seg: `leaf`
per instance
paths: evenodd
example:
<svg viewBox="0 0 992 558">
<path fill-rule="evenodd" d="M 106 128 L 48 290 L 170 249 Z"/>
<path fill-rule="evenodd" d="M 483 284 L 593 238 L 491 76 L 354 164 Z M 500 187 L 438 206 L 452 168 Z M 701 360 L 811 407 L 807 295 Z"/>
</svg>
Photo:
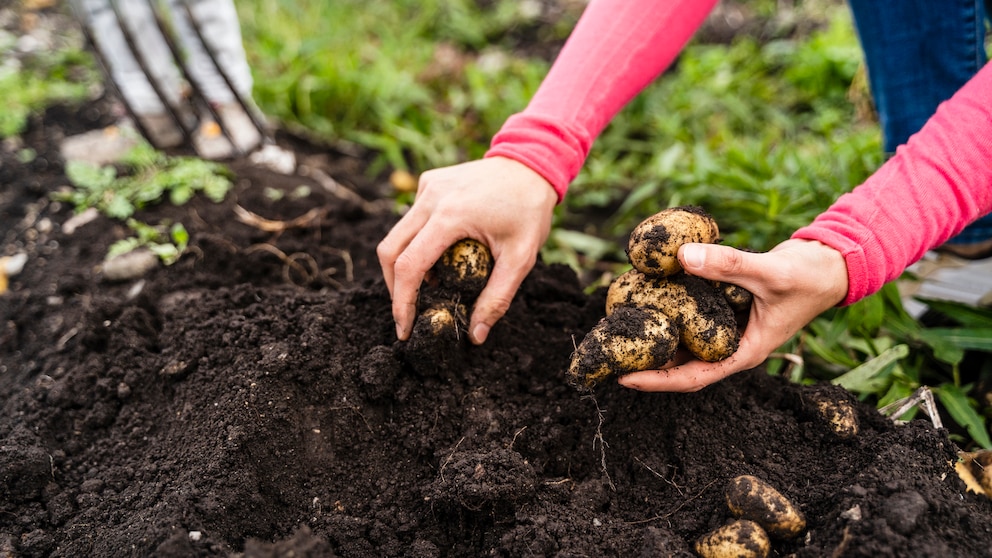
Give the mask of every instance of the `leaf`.
<svg viewBox="0 0 992 558">
<path fill-rule="evenodd" d="M 879 355 L 831 381 L 834 385 L 839 385 L 855 393 L 874 393 L 883 388 L 888 383 L 881 377 L 891 365 L 900 359 L 905 358 L 909 353 L 909 345 L 901 344 L 884 351 Z"/>
<path fill-rule="evenodd" d="M 70 181 L 75 187 L 92 191 L 98 191 L 106 189 L 112 184 L 116 177 L 116 169 L 112 166 L 106 166 L 102 167 L 83 161 L 73 160 L 66 163 L 65 172 Z"/>
<path fill-rule="evenodd" d="M 935 391 L 940 401 L 957 424 L 964 427 L 972 438 L 981 446 L 986 449 L 992 449 L 992 441 L 985 426 L 984 418 L 977 413 L 974 404 L 960 387 L 948 383 L 940 385 Z"/>
<path fill-rule="evenodd" d="M 932 309 L 953 319 L 965 327 L 984 328 L 992 328 L 992 310 L 984 308 L 977 308 L 969 305 L 951 301 L 920 298 L 919 300 L 925 303 Z"/>
</svg>

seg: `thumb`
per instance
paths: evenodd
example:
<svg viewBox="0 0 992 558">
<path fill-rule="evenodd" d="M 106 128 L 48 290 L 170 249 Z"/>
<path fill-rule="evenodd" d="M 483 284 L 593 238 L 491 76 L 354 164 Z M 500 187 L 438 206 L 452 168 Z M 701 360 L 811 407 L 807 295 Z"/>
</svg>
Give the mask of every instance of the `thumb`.
<svg viewBox="0 0 992 558">
<path fill-rule="evenodd" d="M 689 243 L 680 247 L 678 257 L 684 269 L 687 273 L 707 279 L 743 285 L 748 277 L 752 276 L 756 267 L 754 259 L 758 254 L 745 252 L 731 247 L 712 244 Z"/>
</svg>

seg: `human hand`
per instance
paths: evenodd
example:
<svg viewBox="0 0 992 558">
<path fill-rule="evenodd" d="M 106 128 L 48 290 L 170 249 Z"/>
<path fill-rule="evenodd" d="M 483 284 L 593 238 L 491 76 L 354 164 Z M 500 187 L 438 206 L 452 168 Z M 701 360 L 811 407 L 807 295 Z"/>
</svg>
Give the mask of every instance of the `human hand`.
<svg viewBox="0 0 992 558">
<path fill-rule="evenodd" d="M 767 253 L 750 253 L 724 246 L 703 244 L 686 244 L 679 249 L 679 259 L 686 272 L 708 279 L 732 283 L 749 290 L 754 296 L 747 325 L 737 351 L 725 360 L 714 362 L 691 360 L 660 370 L 641 371 L 622 376 L 619 381 L 622 386 L 643 391 L 689 392 L 698 390 L 737 372 L 758 366 L 774 351 L 821 313 L 844 300 L 848 289 L 848 277 L 846 263 L 839 251 L 816 241 L 794 239 L 783 242 Z"/>
<path fill-rule="evenodd" d="M 448 247 L 464 238 L 473 238 L 488 246 L 494 258 L 494 267 L 487 284 L 476 302 L 470 319 L 469 336 L 473 343 L 480 344 L 485 341 L 491 328 L 505 313 L 522 281 L 535 264 L 539 250 L 550 232 L 553 209 L 557 202 L 557 193 L 541 175 L 519 162 L 504 157 L 493 157 L 424 172 L 421 176 L 415 203 L 378 245 L 377 253 L 392 300 L 392 311 L 399 340 L 408 340 L 415 319 L 418 292 L 425 275 Z"/>
</svg>

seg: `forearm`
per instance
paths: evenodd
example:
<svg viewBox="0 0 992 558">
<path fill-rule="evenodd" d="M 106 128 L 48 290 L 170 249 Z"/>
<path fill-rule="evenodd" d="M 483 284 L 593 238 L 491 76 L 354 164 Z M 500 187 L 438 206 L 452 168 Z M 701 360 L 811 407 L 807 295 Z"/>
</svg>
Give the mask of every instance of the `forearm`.
<svg viewBox="0 0 992 558">
<path fill-rule="evenodd" d="M 517 160 L 541 174 L 553 185 L 560 201 L 583 164 L 594 140 L 617 112 L 670 65 L 715 5 L 717 0 L 593 0 L 587 7 L 552 68 L 526 109 L 508 120 L 493 140 L 487 156 L 502 156 Z"/>
<path fill-rule="evenodd" d="M 992 66 L 987 66 L 948 101 L 941 105 L 922 130 L 897 150 L 896 154 L 862 185 L 842 197 L 810 225 L 796 232 L 793 237 L 820 241 L 841 252 L 848 264 L 849 288 L 844 304 L 850 304 L 879 290 L 883 284 L 896 278 L 911 264 L 921 258 L 925 252 L 952 237 L 969 223 L 992 210 Z"/>
</svg>

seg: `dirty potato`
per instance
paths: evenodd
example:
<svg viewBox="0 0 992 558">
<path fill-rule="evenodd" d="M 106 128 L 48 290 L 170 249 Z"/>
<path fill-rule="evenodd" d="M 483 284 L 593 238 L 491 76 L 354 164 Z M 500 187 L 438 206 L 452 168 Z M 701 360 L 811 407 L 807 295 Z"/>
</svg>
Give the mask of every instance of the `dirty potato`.
<svg viewBox="0 0 992 558">
<path fill-rule="evenodd" d="M 779 538 L 793 538 L 805 530 L 806 524 L 804 516 L 794 504 L 768 483 L 752 475 L 744 475 L 733 478 L 726 491 L 726 498 L 729 509 L 736 517 L 756 522 L 771 536 Z"/>
<path fill-rule="evenodd" d="M 457 339 L 461 336 L 459 329 L 467 324 L 467 312 L 464 305 L 448 301 L 441 301 L 423 311 L 415 321 L 412 337 L 421 338 Z"/>
<path fill-rule="evenodd" d="M 664 210 L 644 220 L 632 232 L 628 241 L 627 254 L 632 265 L 639 271 L 648 275 L 671 276 L 682 269 L 677 257 L 679 247 L 687 243 L 716 243 L 719 238 L 719 231 L 716 221 L 701 208 L 693 206 L 683 206 Z"/>
<path fill-rule="evenodd" d="M 851 402 L 847 399 L 831 398 L 823 394 L 809 394 L 818 414 L 830 427 L 839 438 L 846 439 L 855 437 L 859 432 L 859 423 L 855 409 Z"/>
<path fill-rule="evenodd" d="M 663 313 L 653 308 L 625 306 L 600 320 L 577 347 L 567 373 L 569 384 L 581 389 L 589 389 L 613 374 L 621 375 L 636 371 L 657 369 L 669 361 L 674 356 L 679 337 L 670 319 Z"/>
<path fill-rule="evenodd" d="M 745 314 L 749 312 L 753 301 L 753 296 L 751 292 L 735 284 L 716 281 L 713 281 L 714 286 L 723 296 L 727 301 L 733 311 L 739 314 Z"/>
<path fill-rule="evenodd" d="M 766 532 L 757 523 L 747 520 L 736 520 L 712 531 L 696 541 L 695 546 L 696 553 L 702 558 L 764 558 L 769 555 L 771 548 L 771 543 Z"/>
<path fill-rule="evenodd" d="M 487 246 L 474 239 L 466 238 L 455 243 L 445 251 L 433 269 L 433 273 L 442 287 L 454 290 L 469 297 L 477 296 L 484 288 L 493 267 L 493 258 Z"/>
<path fill-rule="evenodd" d="M 611 285 L 607 293 L 607 316 L 625 306 L 650 307 L 660 310 L 675 323 L 679 331 L 681 344 L 700 360 L 715 362 L 727 358 L 737 350 L 740 336 L 734 315 L 728 303 L 709 282 L 698 277 L 682 274 L 665 277 L 651 277 L 635 269 L 618 277 Z"/>
</svg>

